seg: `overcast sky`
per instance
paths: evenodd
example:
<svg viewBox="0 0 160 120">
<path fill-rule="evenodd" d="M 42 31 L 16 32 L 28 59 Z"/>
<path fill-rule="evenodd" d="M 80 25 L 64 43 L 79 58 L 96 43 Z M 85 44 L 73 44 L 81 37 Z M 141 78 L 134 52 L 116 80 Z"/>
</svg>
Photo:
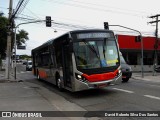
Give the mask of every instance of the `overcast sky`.
<svg viewBox="0 0 160 120">
<path fill-rule="evenodd" d="M 160 14 L 160 2 L 157 0 L 100 0 L 24 0 L 29 2 L 28 3 L 21 13 L 17 16 L 20 17 L 38 20 L 44 20 L 46 16 L 51 16 L 53 21 L 61 24 L 55 24 L 53 23 L 51 28 L 45 26 L 45 23 L 21 25 L 18 30 L 25 29 L 29 34 L 29 41 L 26 42 L 27 48 L 26 50 L 18 50 L 16 54 L 26 54 L 31 55 L 31 50 L 47 41 L 48 40 L 56 37 L 68 31 L 77 29 L 96 28 L 103 28 L 103 22 L 109 22 L 110 25 L 121 25 L 135 29 L 141 31 L 143 35 L 148 36 L 154 35 L 155 29 L 155 24 L 146 24 L 149 22 L 155 20 L 147 17 L 154 15 Z M 0 0 L 0 11 L 4 12 L 6 17 L 8 17 L 9 0 Z M 116 31 L 114 32 L 118 32 L 125 34 L 137 34 L 132 31 L 130 31 L 116 27 L 111 27 L 109 28 Z M 31 21 L 31 20 L 24 21 L 20 19 L 16 19 L 16 24 Z M 19 0 L 13 0 L 13 9 L 15 9 Z M 57 31 L 56 33 L 53 31 Z"/>
</svg>

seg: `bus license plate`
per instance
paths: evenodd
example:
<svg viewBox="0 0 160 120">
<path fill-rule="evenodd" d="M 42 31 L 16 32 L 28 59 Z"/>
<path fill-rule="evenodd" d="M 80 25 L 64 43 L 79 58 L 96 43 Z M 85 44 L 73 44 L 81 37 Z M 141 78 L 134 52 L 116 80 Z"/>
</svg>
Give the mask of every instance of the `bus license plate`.
<svg viewBox="0 0 160 120">
<path fill-rule="evenodd" d="M 99 88 L 106 87 L 108 85 L 106 84 L 100 84 L 96 86 Z"/>
</svg>

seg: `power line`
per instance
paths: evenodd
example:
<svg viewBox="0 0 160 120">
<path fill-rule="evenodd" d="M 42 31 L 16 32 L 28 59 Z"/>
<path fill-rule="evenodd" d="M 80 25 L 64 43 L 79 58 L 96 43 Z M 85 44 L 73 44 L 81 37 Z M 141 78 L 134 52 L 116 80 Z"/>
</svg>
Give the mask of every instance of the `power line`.
<svg viewBox="0 0 160 120">
<path fill-rule="evenodd" d="M 19 10 L 17 14 L 17 17 L 20 13 L 21 15 L 21 13 L 24 9 L 28 3 L 29 1 L 30 0 L 26 0 L 22 5 L 22 6 Z"/>
<path fill-rule="evenodd" d="M 58 22 L 52 22 L 53 24 L 66 27 L 75 28 L 88 29 L 90 27 L 86 26 L 83 26 L 71 24 L 62 23 Z M 27 21 L 31 21 L 32 20 L 33 21 L 37 19 L 32 18 L 34 19 L 30 18 L 32 19 L 21 17 L 17 17 L 15 18 Z M 91 27 L 90 28 L 91 30 Z"/>
<path fill-rule="evenodd" d="M 142 11 L 131 10 L 125 9 L 114 7 L 109 6 L 107 5 L 97 4 L 85 2 L 81 2 L 76 0 L 69 0 L 77 3 L 79 3 L 91 5 L 97 6 L 110 8 L 115 9 L 126 11 L 129 11 L 139 13 L 143 13 L 148 14 L 148 12 Z"/>
<path fill-rule="evenodd" d="M 22 1 L 19 1 L 16 8 L 14 13 L 12 14 L 12 18 L 14 18 L 18 11 L 22 5 L 22 4 L 24 1 L 25 0 L 20 0 Z"/>
<path fill-rule="evenodd" d="M 26 10 L 30 11 L 31 14 L 33 14 L 34 17 L 36 18 L 37 17 L 37 19 L 40 19 L 40 17 L 38 16 L 39 15 L 32 12 L 31 10 L 28 9 L 27 7 Z M 71 0 L 71 1 L 75 1 L 75 0 Z M 47 1 L 47 2 L 51 2 L 51 1 Z M 66 18 L 64 18 L 66 22 Z M 74 20 L 74 22 L 76 21 Z M 58 2 L 58 1 L 55 1 Z M 45 16 L 45 15 L 42 15 Z M 43 0 L 44 1 L 44 0 Z M 46 1 L 46 0 L 45 1 Z M 53 1 L 52 1 L 53 2 Z M 84 2 L 85 3 L 85 2 Z M 102 6 L 103 6 L 103 5 Z M 36 16 L 36 17 L 35 16 Z M 54 17 L 55 18 L 55 17 Z M 71 21 L 71 20 L 70 20 Z M 72 24 L 72 23 L 71 24 Z M 95 27 L 94 28 L 95 28 Z"/>
<path fill-rule="evenodd" d="M 16 19 L 19 19 L 27 21 L 33 21 L 37 19 L 34 19 L 22 17 L 16 17 Z"/>
<path fill-rule="evenodd" d="M 29 0 L 19 0 L 19 1 L 15 10 L 13 14 L 12 13 L 12 18 L 11 19 L 15 18 L 17 16 L 23 11 L 27 4 L 28 4 Z"/>
<path fill-rule="evenodd" d="M 81 5 L 83 4 L 76 4 L 70 3 L 66 3 L 59 1 L 49 1 L 47 2 L 52 2 L 58 4 L 62 4 L 74 7 L 85 8 L 85 9 L 89 9 L 97 11 L 101 11 L 113 13 L 119 14 L 123 14 L 133 16 L 139 17 L 143 17 L 141 14 L 137 13 L 132 13 L 128 11 L 130 10 L 121 11 L 119 10 L 105 9 L 101 7 L 98 8 L 98 6 L 97 8 L 98 4 L 95 8 L 95 5 L 94 7 L 92 6 L 88 6 L 88 3 L 87 5 L 85 4 Z"/>
<path fill-rule="evenodd" d="M 41 18 L 38 16 L 36 15 L 38 14 L 36 14 L 32 11 L 26 7 L 26 10 L 30 12 L 37 20 Z M 23 13 L 23 15 L 24 15 L 24 14 Z"/>
<path fill-rule="evenodd" d="M 62 22 L 64 23 L 60 22 L 51 22 L 54 24 L 52 28 L 55 29 L 57 28 L 64 31 L 70 30 L 81 29 L 97 29 L 95 27 L 83 26 L 84 25 L 70 24 L 66 23 Z M 129 35 L 127 34 L 137 35 L 135 32 L 131 31 L 125 31 L 113 29 L 114 32 L 117 32 L 121 34 L 126 34 Z M 34 21 L 38 19 L 34 19 L 34 18 L 30 16 L 25 15 L 23 15 L 28 17 L 17 17 L 17 19 L 20 19 L 24 21 Z M 148 35 L 153 36 L 153 32 L 151 32 L 141 31 L 144 36 Z M 42 22 L 41 24 L 43 24 Z M 39 26 L 39 23 L 38 24 Z"/>
<path fill-rule="evenodd" d="M 54 19 L 58 19 L 58 21 L 60 21 L 60 19 L 62 19 L 63 21 L 62 22 L 63 23 L 64 19 L 66 21 L 77 23 L 78 22 L 78 23 L 90 24 L 90 23 L 86 23 L 86 21 L 76 20 L 75 19 L 70 19 L 70 18 L 59 18 L 59 17 L 57 18 L 57 17 L 53 17 Z M 21 14 L 22 16 L 28 17 L 28 18 L 43 19 L 44 16 L 46 16 L 41 14 L 36 14 L 32 12 L 31 10 L 30 11 L 33 14 L 33 16 L 29 16 L 29 15 Z M 95 26 L 92 26 L 92 28 L 95 28 Z M 26 8 L 26 11 L 28 9 L 29 10 L 28 8 Z M 39 17 L 39 16 L 43 16 L 43 17 Z M 39 15 L 38 17 L 37 15 Z M 34 16 L 34 17 L 33 17 Z M 71 23 L 72 24 L 72 23 Z"/>
</svg>

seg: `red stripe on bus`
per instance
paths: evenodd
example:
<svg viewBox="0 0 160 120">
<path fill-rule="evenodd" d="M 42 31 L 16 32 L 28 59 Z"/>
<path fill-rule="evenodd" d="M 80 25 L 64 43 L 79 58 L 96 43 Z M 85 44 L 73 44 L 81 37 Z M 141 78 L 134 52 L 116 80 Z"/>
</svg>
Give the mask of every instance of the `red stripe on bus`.
<svg viewBox="0 0 160 120">
<path fill-rule="evenodd" d="M 117 71 L 107 73 L 97 74 L 89 75 L 85 74 L 81 75 L 83 76 L 90 82 L 96 82 L 103 81 L 107 80 L 114 79 L 116 75 L 118 72 L 118 70 L 115 70 Z"/>
</svg>

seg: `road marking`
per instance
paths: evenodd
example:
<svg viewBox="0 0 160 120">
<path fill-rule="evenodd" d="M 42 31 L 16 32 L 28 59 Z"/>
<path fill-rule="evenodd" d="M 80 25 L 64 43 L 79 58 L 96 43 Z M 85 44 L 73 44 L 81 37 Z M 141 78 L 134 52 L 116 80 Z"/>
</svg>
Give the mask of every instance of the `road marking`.
<svg viewBox="0 0 160 120">
<path fill-rule="evenodd" d="M 156 87 L 160 87 L 160 86 L 156 85 L 151 85 L 149 86 Z"/>
<path fill-rule="evenodd" d="M 132 91 L 126 90 L 117 88 L 113 88 L 113 89 L 124 92 L 129 93 L 135 93 Z"/>
<path fill-rule="evenodd" d="M 146 97 L 154 99 L 160 100 L 160 97 L 158 97 L 150 95 L 143 95 Z"/>
</svg>

